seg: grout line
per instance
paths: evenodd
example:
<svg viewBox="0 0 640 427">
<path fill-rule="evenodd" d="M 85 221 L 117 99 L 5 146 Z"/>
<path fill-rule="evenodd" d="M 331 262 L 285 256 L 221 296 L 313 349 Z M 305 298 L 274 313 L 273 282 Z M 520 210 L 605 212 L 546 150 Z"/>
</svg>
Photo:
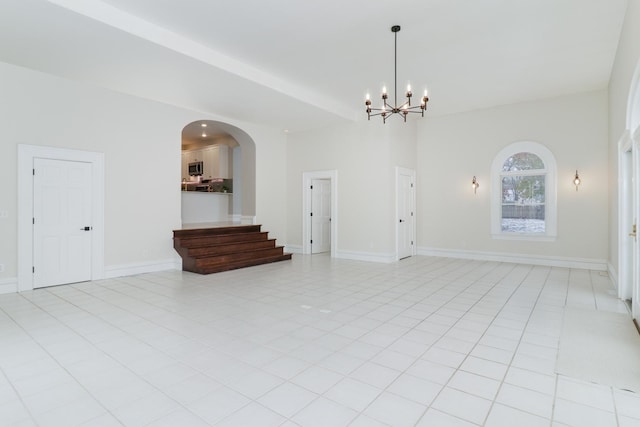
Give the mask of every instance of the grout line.
<svg viewBox="0 0 640 427">
<path fill-rule="evenodd" d="M 434 348 L 458 352 L 438 345 L 446 338 L 461 340 L 469 350 L 461 353 L 462 359 L 430 403 L 424 403 L 399 395 L 403 399 L 426 407 L 416 422 L 420 422 L 466 361 L 472 356 L 507 366 L 499 383 L 493 399 L 477 396 L 464 389 L 455 388 L 471 396 L 492 401 L 482 423 L 487 423 L 508 374 L 528 332 L 542 335 L 539 339 L 528 340 L 527 344 L 548 347 L 557 327 L 556 317 L 562 320 L 576 278 L 581 279 L 580 272 L 569 269 L 439 258 L 415 257 L 401 265 L 380 265 L 358 262 L 317 262 L 312 265 L 304 259 L 287 267 L 285 276 L 280 274 L 281 268 L 221 275 L 210 281 L 179 272 L 155 273 L 48 289 L 20 295 L 24 302 L 49 318 L 125 369 L 163 395 L 169 386 L 155 385 L 98 346 L 100 341 L 99 329 L 82 327 L 80 315 L 86 313 L 94 320 L 153 350 L 152 356 L 164 357 L 205 376 L 237 393 L 242 394 L 230 385 L 204 373 L 175 351 L 175 344 L 162 351 L 157 340 L 147 340 L 143 330 L 117 320 L 116 312 L 134 316 L 160 331 L 216 351 L 225 356 L 237 357 L 238 351 L 227 352 L 202 339 L 207 332 L 226 334 L 234 342 L 249 344 L 274 350 L 282 357 L 304 357 L 305 368 L 297 376 L 314 367 L 321 367 L 340 374 L 340 380 L 321 394 L 312 391 L 316 397 L 292 415 L 284 418 L 290 420 L 321 397 L 333 401 L 324 394 L 345 379 L 359 380 L 350 376 L 358 367 L 346 374 L 320 365 L 327 358 L 340 353 L 349 345 L 363 343 L 375 350 L 361 362 L 376 364 L 399 372 L 398 376 L 378 393 L 349 423 L 355 422 L 384 393 L 392 393 L 390 386 Z M 413 331 L 421 331 L 435 336 L 420 348 L 421 352 L 399 353 L 414 359 L 408 366 L 390 368 L 373 360 Z M 508 364 L 472 354 L 486 336 L 510 340 L 511 330 L 520 334 L 514 345 Z M 49 353 L 37 337 L 43 337 L 40 322 L 23 313 L 19 304 L 16 308 L 6 305 L 17 318 L 9 317 L 24 333 L 66 371 L 65 367 Z M 295 353 L 306 346 L 311 349 L 317 340 L 332 335 L 343 338 L 345 345 L 339 346 L 342 340 L 326 341 L 321 347 L 327 350 L 326 356 L 315 359 L 309 352 Z M 263 342 L 251 340 L 245 331 L 278 331 L 277 325 L 292 325 L 279 337 Z M 596 309 L 611 303 L 589 272 L 590 290 Z M 338 325 L 349 326 L 356 322 L 366 324 L 365 333 L 354 338 L 337 333 Z M 299 340 L 303 343 L 295 348 L 271 347 L 273 340 L 287 337 Z M 372 345 L 363 340 L 364 335 L 377 332 L 396 337 L 390 341 L 377 340 Z M 559 376 L 553 373 L 554 387 L 550 423 L 555 416 Z M 187 406 L 167 395 L 178 404 L 174 411 L 153 418 L 159 421 L 182 408 L 192 413 Z M 537 318 L 541 314 L 553 314 L 550 329 Z M 223 329 L 234 322 L 246 322 L 244 327 L 229 332 Z M 613 400 L 617 423 L 619 418 L 614 389 L 610 387 Z M 244 362 L 252 368 L 264 373 L 263 365 Z M 230 420 L 244 405 L 217 421 Z M 509 329 L 499 334 L 490 333 L 492 326 Z M 313 306 L 308 312 L 296 309 L 301 303 Z M 187 328 L 192 324 L 204 328 L 195 334 Z M 303 328 L 315 328 L 322 334 L 304 333 Z M 478 321 L 481 328 L 465 327 L 471 321 Z M 576 303 L 582 303 L 586 295 L 576 293 Z M 436 321 L 441 327 L 418 329 L 420 325 L 435 325 Z M 249 396 L 248 400 L 277 413 Z M 531 367 L 518 369 L 542 374 Z M 184 325 L 172 326 L 173 317 Z M 316 313 L 317 309 L 331 310 L 331 313 Z M 413 337 L 407 341 L 420 344 L 420 340 Z M 90 398 L 97 399 L 79 383 Z M 292 384 L 294 376 L 281 382 Z M 514 407 L 525 414 L 541 416 Z M 119 420 L 109 409 L 105 408 L 108 414 Z M 79 381 L 67 371 L 74 382 Z M 449 416 L 462 419 L 444 411 Z"/>
</svg>

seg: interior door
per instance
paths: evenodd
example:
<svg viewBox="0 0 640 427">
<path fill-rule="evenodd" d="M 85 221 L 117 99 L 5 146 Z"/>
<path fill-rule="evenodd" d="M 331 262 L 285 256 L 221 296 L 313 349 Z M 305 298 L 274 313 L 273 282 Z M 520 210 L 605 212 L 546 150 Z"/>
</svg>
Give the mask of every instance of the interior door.
<svg viewBox="0 0 640 427">
<path fill-rule="evenodd" d="M 618 297 L 624 300 L 631 300 L 633 295 L 634 259 L 633 253 L 636 240 L 634 233 L 634 204 L 632 148 L 630 144 L 621 143 L 619 150 L 619 181 L 621 184 L 619 188 L 619 199 L 620 219 L 619 228 L 620 232 L 619 237 L 619 274 Z"/>
<path fill-rule="evenodd" d="M 399 259 L 409 257 L 414 254 L 414 234 L 415 226 L 414 205 L 415 201 L 414 184 L 414 177 L 412 171 L 404 170 L 398 170 L 397 176 L 397 250 Z"/>
<path fill-rule="evenodd" d="M 633 217 L 633 226 L 632 233 L 633 237 L 632 266 L 633 273 L 631 305 L 632 305 L 632 317 L 636 319 L 640 318 L 640 249 L 638 246 L 638 222 L 640 219 L 640 142 L 634 141 L 632 145 L 632 191 L 633 195 L 632 199 Z"/>
<path fill-rule="evenodd" d="M 92 163 L 35 158 L 34 162 L 33 189 L 33 231 L 34 243 L 33 260 L 34 288 L 86 281 L 91 280 L 92 217 L 91 206 L 92 180 Z"/>
<path fill-rule="evenodd" d="M 311 254 L 321 253 L 330 251 L 331 245 L 331 181 L 328 179 L 312 179 L 311 192 Z"/>
</svg>

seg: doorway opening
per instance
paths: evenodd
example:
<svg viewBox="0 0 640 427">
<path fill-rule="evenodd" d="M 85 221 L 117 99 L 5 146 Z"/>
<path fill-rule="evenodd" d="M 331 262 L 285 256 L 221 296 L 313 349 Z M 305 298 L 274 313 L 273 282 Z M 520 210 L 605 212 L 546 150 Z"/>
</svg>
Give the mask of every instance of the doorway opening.
<svg viewBox="0 0 640 427">
<path fill-rule="evenodd" d="M 183 226 L 204 225 L 255 224 L 255 196 L 256 192 L 255 171 L 255 142 L 246 132 L 230 124 L 209 120 L 199 120 L 187 124 L 183 129 L 181 137 L 181 210 Z"/>
<path fill-rule="evenodd" d="M 619 141 L 618 158 L 619 180 L 619 229 L 627 233 L 620 233 L 618 241 L 619 251 L 618 297 L 623 300 L 631 304 L 635 272 L 634 253 L 636 245 L 637 237 L 632 235 L 634 226 L 636 224 L 634 204 L 634 182 L 633 157 L 631 139 L 624 137 Z"/>
<path fill-rule="evenodd" d="M 311 220 L 311 254 L 330 252 L 331 232 L 330 228 L 331 222 L 331 183 L 330 179 L 312 179 L 310 188 L 311 192 L 311 210 L 310 214 Z"/>
<path fill-rule="evenodd" d="M 18 291 L 32 290 L 37 287 L 57 285 L 104 278 L 104 154 L 77 150 L 18 144 L 18 189 L 20 196 L 18 202 Z M 51 197 L 54 190 L 60 197 Z M 78 185 L 81 180 L 86 181 L 86 185 Z"/>
<path fill-rule="evenodd" d="M 618 177 L 619 181 L 618 198 L 618 255 L 619 259 L 618 266 L 619 271 L 618 286 L 619 297 L 624 300 L 630 300 L 632 319 L 640 319 L 640 248 L 638 244 L 638 229 L 640 218 L 640 60 L 637 65 L 630 89 L 628 100 L 626 130 L 618 145 Z"/>
<path fill-rule="evenodd" d="M 303 207 L 302 211 L 303 239 L 303 254 L 325 253 L 329 252 L 331 257 L 335 257 L 337 253 L 338 232 L 337 195 L 338 190 L 336 169 L 327 171 L 303 172 Z"/>
<path fill-rule="evenodd" d="M 416 199 L 415 190 L 415 170 L 400 167 L 396 167 L 396 260 L 407 258 L 416 255 L 416 247 L 415 243 L 416 239 L 415 214 Z"/>
</svg>

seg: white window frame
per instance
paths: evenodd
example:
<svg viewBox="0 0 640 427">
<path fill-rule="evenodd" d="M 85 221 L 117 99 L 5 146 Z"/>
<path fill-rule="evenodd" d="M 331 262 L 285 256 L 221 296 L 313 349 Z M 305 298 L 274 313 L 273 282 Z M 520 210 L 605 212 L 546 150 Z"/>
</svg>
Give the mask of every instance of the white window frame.
<svg viewBox="0 0 640 427">
<path fill-rule="evenodd" d="M 529 141 L 519 141 L 511 144 L 501 150 L 494 159 L 491 169 L 491 233 L 493 239 L 542 241 L 554 241 L 557 236 L 557 166 L 555 158 L 550 150 L 540 143 Z M 544 162 L 545 170 L 524 171 L 517 175 L 528 175 L 532 174 L 539 175 L 541 171 L 545 174 L 545 233 L 525 233 L 503 232 L 501 227 L 502 215 L 502 185 L 501 178 L 503 165 L 509 157 L 522 152 L 528 152 L 536 155 Z"/>
</svg>

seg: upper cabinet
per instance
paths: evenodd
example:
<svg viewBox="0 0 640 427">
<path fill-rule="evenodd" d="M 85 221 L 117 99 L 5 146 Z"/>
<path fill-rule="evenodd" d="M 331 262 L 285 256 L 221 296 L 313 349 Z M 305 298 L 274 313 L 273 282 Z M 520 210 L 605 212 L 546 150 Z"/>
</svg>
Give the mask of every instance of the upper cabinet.
<svg viewBox="0 0 640 427">
<path fill-rule="evenodd" d="M 182 153 L 182 177 L 189 180 L 188 169 L 188 163 L 202 161 L 203 163 L 203 173 L 202 178 L 207 179 L 222 178 L 227 179 L 231 178 L 229 172 L 229 146 L 222 144 L 205 147 L 204 149 L 184 151 Z"/>
<path fill-rule="evenodd" d="M 214 146 L 207 147 L 202 150 L 203 164 L 204 171 L 203 176 L 204 179 L 221 178 L 229 178 L 228 167 L 228 146 L 224 145 L 212 145 Z"/>
</svg>

